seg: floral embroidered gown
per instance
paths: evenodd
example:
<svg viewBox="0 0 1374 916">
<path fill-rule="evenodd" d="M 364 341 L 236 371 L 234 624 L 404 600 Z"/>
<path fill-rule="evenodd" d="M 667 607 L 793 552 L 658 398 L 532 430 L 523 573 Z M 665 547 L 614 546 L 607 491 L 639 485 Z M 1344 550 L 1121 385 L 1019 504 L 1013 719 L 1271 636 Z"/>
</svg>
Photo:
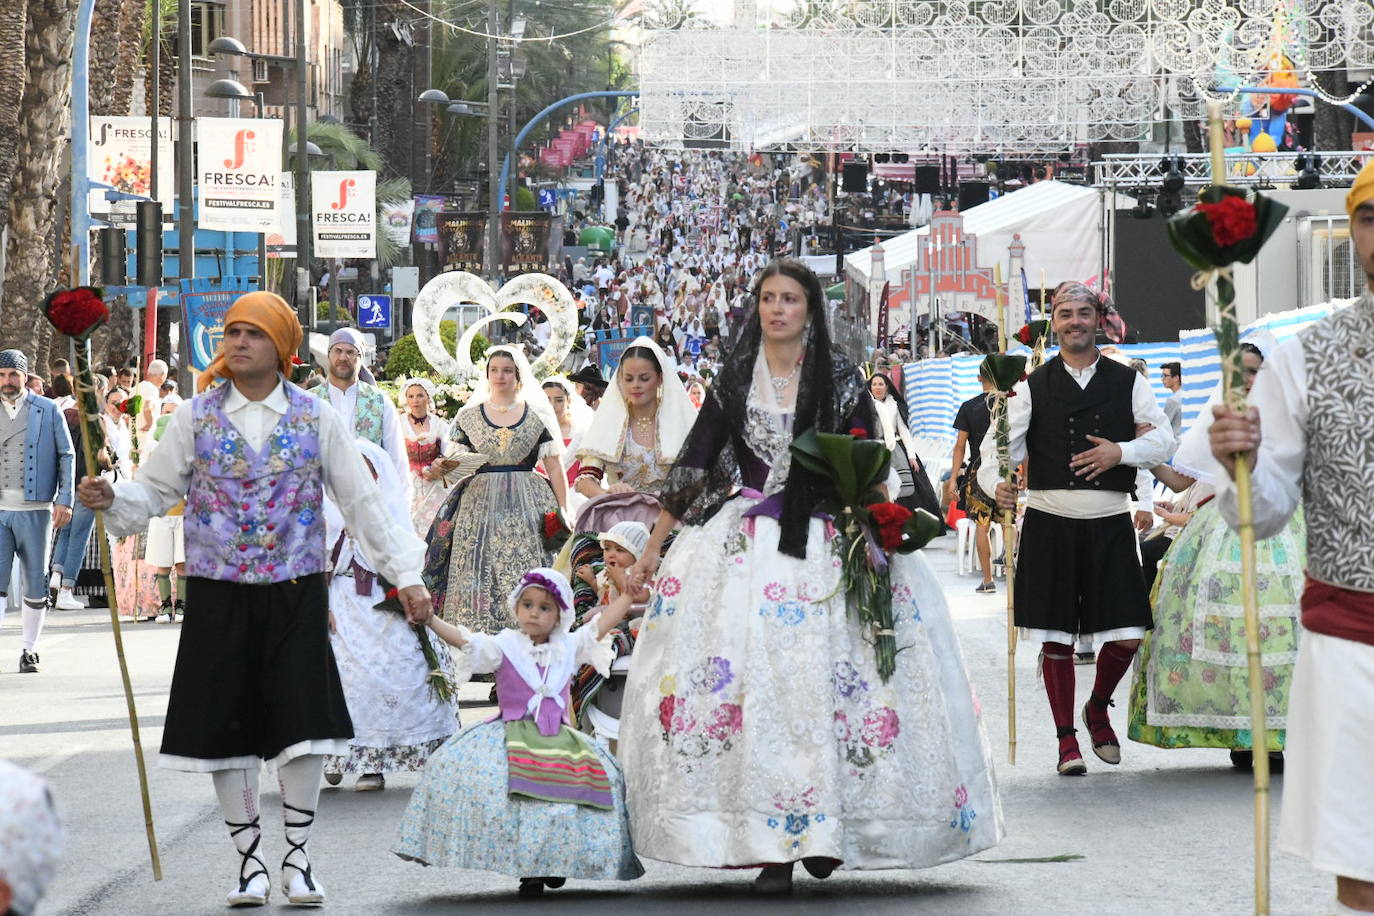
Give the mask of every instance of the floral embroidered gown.
<svg viewBox="0 0 1374 916">
<path fill-rule="evenodd" d="M 660 567 L 656 595 L 644 619 L 632 663 L 620 727 L 621 753 L 636 851 L 644 856 L 696 867 L 752 866 L 818 856 L 840 860 L 845 869 L 916 868 L 957 860 L 992 846 L 1002 837 L 1002 818 L 990 757 L 947 606 L 935 578 L 920 554 L 895 557 L 891 577 L 898 658 L 896 674 L 885 684 L 877 673 L 874 656 L 838 589 L 840 561 L 826 522 L 812 517 L 805 560 L 779 552 L 779 523 L 768 513 L 745 515 L 782 490 L 790 463 L 791 419 L 756 385 L 749 397 L 746 429 L 699 437 L 700 424 L 731 425 L 713 399 L 708 400 L 678 463 L 706 469 L 713 449 L 734 448 L 745 488 L 703 523 L 684 526 Z"/>
<path fill-rule="evenodd" d="M 1154 628 L 1142 641 L 1131 692 L 1128 737 L 1132 740 L 1165 748 L 1253 749 L 1239 538 L 1226 524 L 1214 500 L 1200 507 L 1180 533 L 1161 562 L 1153 598 Z M 1300 637 L 1300 601 L 1305 582 L 1306 546 L 1304 514 L 1299 510 L 1277 536 L 1256 542 L 1257 575 L 1268 750 L 1284 749 L 1289 695 Z"/>
<path fill-rule="evenodd" d="M 510 585 L 529 569 L 548 565 L 549 553 L 544 549 L 542 527 L 545 514 L 558 508 L 549 481 L 533 471 L 539 460 L 552 450 L 554 439 L 536 413 L 524 404 L 521 419 L 507 429 L 492 423 L 482 404 L 465 407 L 454 420 L 449 435 L 459 450 L 484 454 L 489 460 L 481 469 L 451 489 L 429 530 L 424 579 L 434 598 L 435 610 L 446 621 L 481 633 L 494 634 L 508 626 L 506 600 Z"/>
</svg>

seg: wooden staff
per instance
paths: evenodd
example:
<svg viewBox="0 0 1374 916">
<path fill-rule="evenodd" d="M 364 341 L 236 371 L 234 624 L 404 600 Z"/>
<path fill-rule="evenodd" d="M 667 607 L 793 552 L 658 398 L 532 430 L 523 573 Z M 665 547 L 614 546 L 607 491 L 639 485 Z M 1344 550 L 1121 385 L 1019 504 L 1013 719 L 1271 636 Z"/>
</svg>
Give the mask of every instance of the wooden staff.
<svg viewBox="0 0 1374 916">
<path fill-rule="evenodd" d="M 95 530 L 115 646 L 127 707 L 138 775 L 145 826 L 154 880 L 161 881 L 162 873 L 155 832 L 145 760 L 141 743 L 137 712 L 122 640 L 122 634 L 108 537 L 105 530 L 103 510 L 95 510 Z M 82 449 L 86 475 L 94 479 L 99 475 L 92 444 L 92 431 L 99 428 L 99 413 L 93 416 L 87 410 L 87 397 L 94 399 L 95 393 L 92 384 L 91 353 L 89 339 L 72 343 L 72 356 L 76 371 L 74 376 L 78 396 L 77 401 L 82 431 Z"/>
<path fill-rule="evenodd" d="M 1270 775 L 1256 579 L 1256 563 L 1250 466 L 1237 454 L 1234 477 L 1237 496 L 1242 575 L 1242 591 L 1249 681 L 1254 793 L 1254 910 L 1257 916 L 1269 916 L 1269 871 Z M 1223 126 L 1220 103 L 1209 100 L 1208 109 L 1212 183 L 1219 187 L 1225 184 L 1226 174 L 1223 146 Z M 1234 411 L 1246 410 L 1246 396 L 1238 366 L 1239 350 L 1222 354 L 1225 404 Z M 1217 295 L 1219 282 L 1231 283 L 1229 279 L 1213 276 L 1208 293 L 1218 304 L 1218 324 L 1236 323 L 1234 295 Z"/>
<path fill-rule="evenodd" d="M 1010 765 L 1016 765 L 1016 680 L 1015 659 L 1017 643 L 1017 634 L 1015 626 L 1014 600 L 1015 510 L 1003 510 L 1001 523 L 1003 538 L 1003 564 L 1005 573 L 1007 649 L 1008 760 Z M 1003 295 L 1001 265 L 999 261 L 995 266 L 994 286 L 998 311 L 999 353 L 1005 353 L 1007 348 L 1006 313 L 1007 304 Z M 1004 482 L 1013 482 L 1015 470 L 1011 465 L 1009 454 L 1000 454 Z M 1001 408 L 1005 412 L 1008 408 L 1006 394 L 1000 394 Z"/>
</svg>

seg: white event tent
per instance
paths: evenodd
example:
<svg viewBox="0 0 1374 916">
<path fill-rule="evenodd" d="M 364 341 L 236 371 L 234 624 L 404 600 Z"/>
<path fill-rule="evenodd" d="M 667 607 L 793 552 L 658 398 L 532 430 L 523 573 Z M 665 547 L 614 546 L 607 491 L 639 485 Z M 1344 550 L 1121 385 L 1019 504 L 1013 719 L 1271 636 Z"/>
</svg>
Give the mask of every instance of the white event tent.
<svg viewBox="0 0 1374 916">
<path fill-rule="evenodd" d="M 999 261 L 1006 265 L 1013 234 L 1026 246 L 1024 267 L 1030 286 L 1038 286 L 1042 268 L 1049 287 L 1068 279 L 1099 285 L 1102 268 L 1102 192 L 1098 189 L 1046 179 L 964 211 L 963 232 L 977 236 L 979 266 L 990 267 Z M 901 271 L 917 262 L 920 238 L 930 233 L 927 226 L 882 241 L 884 264 L 888 282 L 901 283 Z M 872 258 L 872 246 L 845 256 L 847 276 L 868 285 Z M 1116 209 L 1131 209 L 1136 201 L 1118 193 L 1115 202 Z"/>
</svg>

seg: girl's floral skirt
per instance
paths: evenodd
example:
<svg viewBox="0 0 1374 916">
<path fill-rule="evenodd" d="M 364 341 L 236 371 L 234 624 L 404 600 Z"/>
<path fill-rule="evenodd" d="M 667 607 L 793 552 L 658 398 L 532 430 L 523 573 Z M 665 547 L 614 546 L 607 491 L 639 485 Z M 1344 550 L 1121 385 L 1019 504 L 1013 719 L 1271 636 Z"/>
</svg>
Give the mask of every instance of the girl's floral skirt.
<svg viewBox="0 0 1374 916">
<path fill-rule="evenodd" d="M 742 496 L 729 501 L 705 526 L 684 528 L 660 568 L 657 594 L 644 620 L 631 668 L 620 733 L 635 848 L 641 855 L 691 866 L 747 866 L 826 856 L 851 869 L 917 868 L 956 860 L 993 846 L 1002 836 L 1002 818 L 990 757 L 947 607 L 935 578 L 920 555 L 896 557 L 892 570 L 893 606 L 898 648 L 897 671 L 887 684 L 878 677 L 872 649 L 838 593 L 839 561 L 826 523 L 812 519 L 806 560 L 780 555 L 776 521 L 742 516 L 756 501 Z"/>
<path fill-rule="evenodd" d="M 428 865 L 487 870 L 522 877 L 555 876 L 590 879 L 634 879 L 644 872 L 632 849 L 621 774 L 614 758 L 599 745 L 592 744 L 610 780 L 615 806 L 611 811 L 576 804 L 539 801 L 509 795 L 505 723 L 490 721 L 461 730 L 430 756 L 402 820 L 394 852 L 400 857 Z"/>
<path fill-rule="evenodd" d="M 1153 597 L 1154 628 L 1141 644 L 1131 696 L 1128 736 L 1135 741 L 1166 748 L 1252 748 L 1249 683 L 1244 620 L 1239 536 L 1229 529 L 1214 500 L 1198 509 L 1162 559 Z M 1256 542 L 1260 634 L 1269 750 L 1283 750 L 1290 689 L 1300 641 L 1300 601 L 1305 581 L 1305 522 L 1300 509 L 1277 536 Z"/>
</svg>

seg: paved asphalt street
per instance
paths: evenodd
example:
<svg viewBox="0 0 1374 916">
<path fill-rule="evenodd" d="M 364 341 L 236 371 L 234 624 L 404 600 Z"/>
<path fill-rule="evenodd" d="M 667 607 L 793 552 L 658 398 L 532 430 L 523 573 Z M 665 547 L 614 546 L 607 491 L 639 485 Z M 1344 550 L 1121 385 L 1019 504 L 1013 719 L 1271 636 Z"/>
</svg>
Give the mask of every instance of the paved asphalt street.
<svg viewBox="0 0 1374 916">
<path fill-rule="evenodd" d="M 508 911 L 556 908 L 557 913 L 805 912 L 1069 916 L 1245 914 L 1251 912 L 1251 782 L 1231 769 L 1224 751 L 1165 751 L 1125 742 L 1122 766 L 1110 767 L 1089 756 L 1089 776 L 1072 780 L 1055 775 L 1056 744 L 1043 693 L 1034 675 L 1036 647 L 1022 645 L 1018 658 L 1020 744 L 1017 767 L 1006 765 L 1005 595 L 975 596 L 975 578 L 956 575 L 951 536 L 925 551 L 944 583 L 993 746 L 1006 821 L 1004 843 L 969 860 L 921 871 L 837 874 L 823 883 L 799 873 L 793 898 L 761 901 L 750 896 L 750 872 L 700 870 L 646 861 L 647 876 L 629 883 L 575 881 L 537 901 L 517 898 L 515 878 L 479 872 L 429 869 L 397 859 L 388 849 L 416 776 L 391 777 L 383 793 L 355 793 L 350 781 L 322 793 L 320 819 L 311 841 L 312 861 L 329 894 L 328 912 L 339 914 L 432 914 L 469 911 L 472 905 Z M 143 731 L 165 879 L 151 880 L 126 715 L 106 611 L 52 611 L 41 646 L 42 674 L 16 675 L 20 645 L 17 615 L 8 615 L 0 632 L 0 755 L 48 776 L 67 829 L 68 851 L 40 913 L 182 916 L 224 913 L 223 899 L 237 866 L 207 777 L 157 770 L 155 763 L 178 636 L 176 626 L 125 626 L 125 639 Z M 1272 913 L 1293 916 L 1330 913 L 1334 882 L 1297 858 L 1274 853 Z M 275 885 L 284 848 L 276 788 L 264 777 L 264 851 Z M 465 687 L 464 720 L 474 721 L 484 714 L 485 684 Z M 1078 855 L 1075 861 L 1018 863 L 1006 860 Z M 1125 685 L 1113 718 L 1124 738 Z M 1079 668 L 1079 694 L 1084 697 L 1091 682 L 1091 669 Z M 1281 799 L 1282 776 L 1277 778 L 1275 812 Z"/>
</svg>

